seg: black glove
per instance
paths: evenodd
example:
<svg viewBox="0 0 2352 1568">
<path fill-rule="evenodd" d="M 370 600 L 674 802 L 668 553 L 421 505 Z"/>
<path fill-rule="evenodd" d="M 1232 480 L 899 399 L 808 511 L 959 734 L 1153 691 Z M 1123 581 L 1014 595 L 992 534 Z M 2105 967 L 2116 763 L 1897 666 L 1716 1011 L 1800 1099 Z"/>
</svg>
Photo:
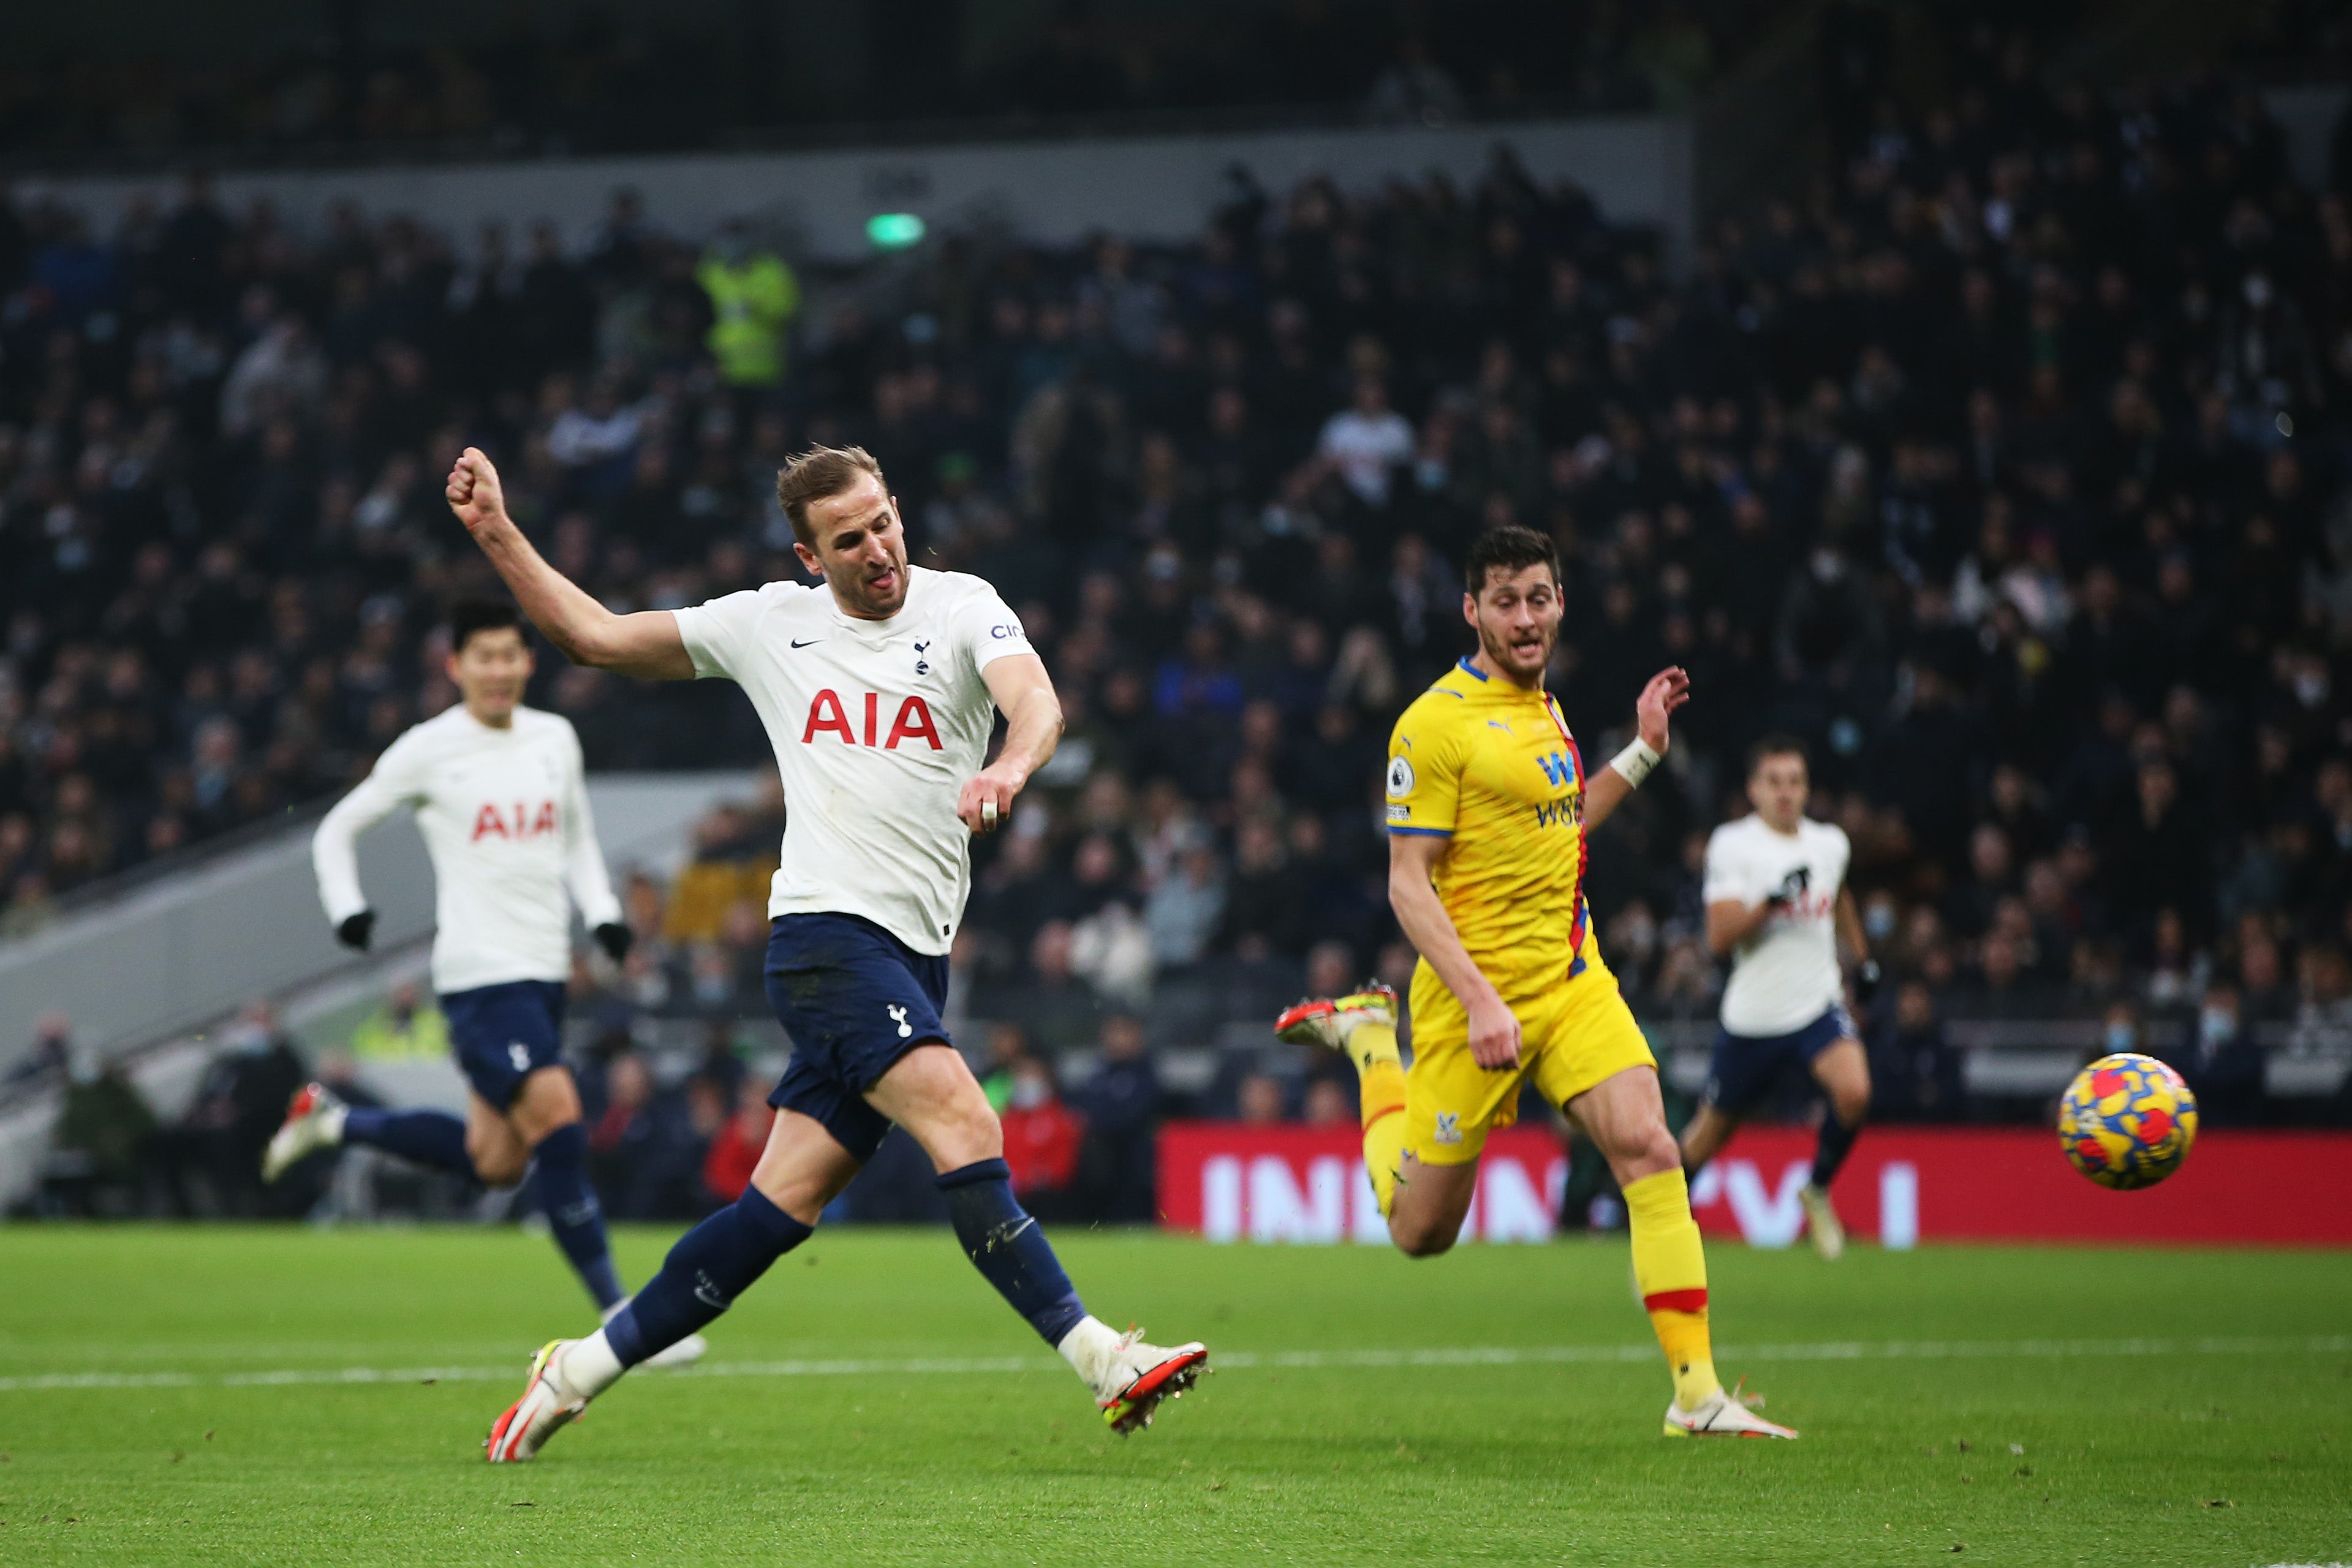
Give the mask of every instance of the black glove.
<svg viewBox="0 0 2352 1568">
<path fill-rule="evenodd" d="M 343 945 L 352 949 L 364 952 L 370 947 L 376 914 L 373 910 L 363 910 L 344 919 L 336 928 L 337 939 Z"/>
<path fill-rule="evenodd" d="M 631 927 L 621 922 L 609 922 L 596 926 L 593 934 L 595 940 L 616 966 L 625 961 L 634 942 L 634 933 Z"/>
<path fill-rule="evenodd" d="M 1805 866 L 1799 866 L 1789 873 L 1765 901 L 1769 906 L 1786 907 L 1806 894 L 1810 881 L 1810 868 Z"/>
<path fill-rule="evenodd" d="M 1883 977 L 1880 965 L 1874 959 L 1865 958 L 1853 969 L 1853 988 L 1857 1000 L 1866 1002 L 1873 998 L 1880 988 Z"/>
</svg>

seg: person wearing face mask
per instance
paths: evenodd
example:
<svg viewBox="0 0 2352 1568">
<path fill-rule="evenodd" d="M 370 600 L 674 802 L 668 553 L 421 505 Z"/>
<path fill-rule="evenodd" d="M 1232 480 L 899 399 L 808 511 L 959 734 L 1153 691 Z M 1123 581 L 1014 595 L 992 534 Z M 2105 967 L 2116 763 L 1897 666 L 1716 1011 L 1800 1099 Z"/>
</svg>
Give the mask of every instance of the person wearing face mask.
<svg viewBox="0 0 2352 1568">
<path fill-rule="evenodd" d="M 1043 1213 L 1049 1218 L 1063 1218 L 1064 1200 L 1076 1171 L 1084 1134 L 1084 1124 L 1059 1097 L 1050 1069 L 1033 1057 L 1023 1057 L 1013 1065 L 1006 1104 L 1000 1113 L 1013 1187 L 1033 1213 Z"/>
<path fill-rule="evenodd" d="M 2230 983 L 2217 980 L 2205 988 L 2195 1021 L 2190 1046 L 2179 1066 L 2197 1098 L 2200 1113 L 2208 1124 L 2242 1124 L 2259 1119 L 2264 1087 L 2264 1053 L 2256 1040 L 2251 1021 L 2244 1018 L 2240 994 Z"/>
</svg>

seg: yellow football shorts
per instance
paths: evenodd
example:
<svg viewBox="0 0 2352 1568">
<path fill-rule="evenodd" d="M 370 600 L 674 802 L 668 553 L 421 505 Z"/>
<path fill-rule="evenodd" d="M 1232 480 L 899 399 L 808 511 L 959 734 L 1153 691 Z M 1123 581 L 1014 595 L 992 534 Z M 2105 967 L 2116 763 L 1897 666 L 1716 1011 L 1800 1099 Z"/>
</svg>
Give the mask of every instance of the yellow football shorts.
<svg viewBox="0 0 2352 1568">
<path fill-rule="evenodd" d="M 1522 1084 L 1530 1076 L 1546 1100 L 1559 1107 L 1621 1071 L 1657 1064 L 1612 974 L 1588 938 L 1583 972 L 1529 997 L 1503 993 L 1523 1030 L 1519 1061 L 1510 1069 L 1488 1070 L 1475 1063 L 1467 1042 L 1467 1018 L 1460 1003 L 1424 962 L 1417 967 L 1411 991 L 1413 1060 L 1407 1074 L 1406 1150 L 1425 1165 L 1465 1165 L 1479 1158 L 1489 1128 L 1515 1124 Z"/>
</svg>

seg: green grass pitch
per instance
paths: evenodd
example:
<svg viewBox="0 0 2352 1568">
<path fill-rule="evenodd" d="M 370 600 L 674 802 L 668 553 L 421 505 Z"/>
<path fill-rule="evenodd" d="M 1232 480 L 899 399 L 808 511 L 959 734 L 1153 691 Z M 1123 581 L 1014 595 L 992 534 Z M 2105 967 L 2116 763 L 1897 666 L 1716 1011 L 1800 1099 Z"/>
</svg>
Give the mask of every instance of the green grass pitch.
<svg viewBox="0 0 2352 1568">
<path fill-rule="evenodd" d="M 1805 1434 L 1799 1444 L 1667 1441 L 1658 1432 L 1669 1385 L 1630 1291 L 1622 1240 L 1465 1249 L 1419 1264 L 1374 1249 L 1220 1248 L 1169 1238 L 1064 1232 L 1062 1255 L 1099 1315 L 1208 1342 L 1227 1365 L 1132 1441 L 1106 1433 L 1079 1386 L 973 1275 L 945 1232 L 828 1231 L 781 1264 L 715 1329 L 708 1373 L 634 1375 L 529 1467 L 488 1468 L 478 1445 L 540 1340 L 593 1321 L 547 1242 L 512 1230 L 91 1229 L 0 1228 L 0 1563 L 2275 1563 L 2352 1559 L 2352 1254 L 1968 1248 L 1854 1253 L 1832 1268 L 1805 1253 L 1711 1249 L 1719 1363 Z M 656 1267 L 667 1235 L 638 1229 L 619 1241 L 632 1280 Z"/>
</svg>

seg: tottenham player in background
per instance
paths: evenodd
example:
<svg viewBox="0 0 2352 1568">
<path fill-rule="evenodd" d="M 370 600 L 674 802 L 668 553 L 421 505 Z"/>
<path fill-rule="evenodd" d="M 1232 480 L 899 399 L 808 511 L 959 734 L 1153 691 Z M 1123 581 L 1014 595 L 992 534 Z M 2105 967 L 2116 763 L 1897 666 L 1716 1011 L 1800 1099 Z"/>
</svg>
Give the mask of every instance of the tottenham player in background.
<svg viewBox="0 0 2352 1568">
<path fill-rule="evenodd" d="M 517 1182 L 532 1165 L 552 1235 L 601 1310 L 610 1316 L 624 1301 L 599 1204 L 585 1173 L 581 1101 L 560 1046 L 573 905 L 616 963 L 631 944 L 593 831 L 578 739 L 569 720 L 520 704 L 535 664 L 518 611 L 507 604 L 468 601 L 453 607 L 446 668 L 462 701 L 404 733 L 384 750 L 367 778 L 328 813 L 312 841 L 322 906 L 344 945 L 364 951 L 376 921 L 360 884 L 354 844 L 360 833 L 402 807 L 414 810 L 436 873 L 437 925 L 430 967 L 458 1063 L 471 1085 L 469 1116 L 346 1106 L 318 1083 L 300 1091 L 264 1156 L 264 1179 L 273 1180 L 313 1150 L 351 1143 L 499 1186 Z M 670 1359 L 686 1362 L 701 1354 L 698 1342 Z"/>
<path fill-rule="evenodd" d="M 908 566 L 899 514 L 877 465 L 862 449 L 815 447 L 780 472 L 777 495 L 815 587 L 777 581 L 685 610 L 613 614 L 548 564 L 509 517 L 495 467 L 469 447 L 448 476 L 447 500 L 540 629 L 573 662 L 648 679 L 732 678 L 753 701 L 777 757 L 790 813 L 772 891 L 766 989 L 794 1051 L 771 1101 L 778 1113 L 746 1193 L 680 1239 L 656 1277 L 599 1333 L 542 1348 L 523 1395 L 495 1424 L 486 1448 L 491 1462 L 524 1460 L 628 1369 L 713 1320 L 812 1229 L 894 1124 L 907 1128 L 933 1161 L 959 1241 L 975 1267 L 1089 1385 L 1107 1422 L 1123 1434 L 1148 1424 L 1159 1402 L 1189 1387 L 1207 1356 L 1201 1344 L 1155 1348 L 1088 1315 L 1041 1230 L 1013 1197 L 997 1116 L 941 1024 L 950 946 L 969 887 L 969 836 L 994 829 L 1059 738 L 1062 713 L 1043 664 L 1001 597 L 979 578 Z M 997 761 L 982 766 L 999 709 L 1008 727 Z"/>
<path fill-rule="evenodd" d="M 1707 844 L 1703 894 L 1710 947 L 1732 957 L 1732 973 L 1724 995 L 1713 1061 L 1699 1110 L 1680 1137 L 1685 1169 L 1694 1176 L 1723 1145 L 1738 1124 L 1771 1091 L 1786 1068 L 1802 1066 L 1829 1099 L 1810 1178 L 1801 1194 L 1812 1243 L 1825 1260 L 1841 1256 L 1844 1237 L 1828 1191 L 1862 1127 L 1871 1096 L 1866 1054 L 1846 1008 L 1838 952 L 1840 939 L 1856 967 L 1856 989 L 1866 996 L 1878 980 L 1853 897 L 1844 885 L 1852 851 L 1843 829 L 1806 818 L 1810 769 L 1801 741 L 1771 736 L 1752 748 L 1747 788 L 1753 813 L 1717 828 Z"/>
</svg>

